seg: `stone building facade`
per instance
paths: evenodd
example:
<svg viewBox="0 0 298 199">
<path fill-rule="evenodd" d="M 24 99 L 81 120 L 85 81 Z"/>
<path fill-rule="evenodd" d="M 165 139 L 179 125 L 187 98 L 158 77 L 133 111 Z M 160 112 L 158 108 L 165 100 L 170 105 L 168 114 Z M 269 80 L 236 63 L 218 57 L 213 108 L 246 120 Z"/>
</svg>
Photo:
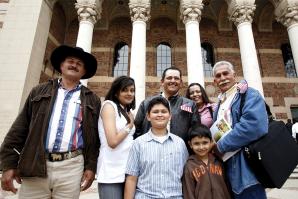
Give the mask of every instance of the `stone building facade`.
<svg viewBox="0 0 298 199">
<path fill-rule="evenodd" d="M 213 78 L 210 72 L 214 63 L 221 60 L 226 60 L 233 63 L 239 80 L 244 78 L 248 80 L 249 85 L 257 89 L 263 94 L 275 117 L 281 120 L 291 119 L 298 116 L 298 36 L 298 0 L 292 0 L 44 0 L 40 1 L 32 0 L 0 0 L 0 61 L 1 65 L 0 90 L 0 141 L 5 134 L 21 108 L 31 88 L 39 83 L 60 75 L 52 69 L 49 59 L 51 51 L 60 44 L 76 45 L 95 55 L 98 61 L 98 67 L 96 76 L 83 82 L 101 97 L 104 97 L 115 76 L 123 74 L 132 76 L 136 81 L 138 102 L 148 96 L 159 92 L 160 72 L 165 66 L 174 65 L 183 71 L 184 87 L 181 92 L 183 96 L 188 83 L 198 82 L 204 85 L 209 96 L 215 101 L 218 91 L 213 82 Z"/>
</svg>

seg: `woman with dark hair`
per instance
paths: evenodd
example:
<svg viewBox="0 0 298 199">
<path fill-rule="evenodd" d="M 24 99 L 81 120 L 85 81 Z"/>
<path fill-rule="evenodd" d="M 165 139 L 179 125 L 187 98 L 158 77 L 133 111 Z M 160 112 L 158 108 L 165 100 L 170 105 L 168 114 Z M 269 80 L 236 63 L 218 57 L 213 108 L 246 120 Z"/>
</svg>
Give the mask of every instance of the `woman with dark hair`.
<svg viewBox="0 0 298 199">
<path fill-rule="evenodd" d="M 212 117 L 214 108 L 216 105 L 216 104 L 210 101 L 203 87 L 198 83 L 191 83 L 188 87 L 186 91 L 186 98 L 193 100 L 195 102 L 198 109 L 198 112 L 200 116 L 201 120 L 201 124 L 202 124 L 210 128 L 212 126 L 213 122 L 213 121 Z"/>
<path fill-rule="evenodd" d="M 125 170 L 128 156 L 133 140 L 133 135 L 135 130 L 134 125 L 134 117 L 130 110 L 135 108 L 135 83 L 132 78 L 125 76 L 120 76 L 114 80 L 110 88 L 102 105 L 98 122 L 99 136 L 101 143 L 97 166 L 97 176 L 99 195 L 100 198 L 118 199 L 122 199 L 124 192 Z"/>
</svg>

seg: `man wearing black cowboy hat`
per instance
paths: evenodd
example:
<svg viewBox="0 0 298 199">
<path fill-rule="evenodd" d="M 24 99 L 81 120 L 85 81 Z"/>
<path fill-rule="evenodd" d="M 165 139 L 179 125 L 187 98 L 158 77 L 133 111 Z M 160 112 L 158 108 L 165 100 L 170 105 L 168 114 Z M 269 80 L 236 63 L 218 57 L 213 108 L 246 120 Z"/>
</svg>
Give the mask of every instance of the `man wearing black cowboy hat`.
<svg viewBox="0 0 298 199">
<path fill-rule="evenodd" d="M 97 62 L 94 56 L 88 53 L 84 52 L 81 48 L 62 45 L 56 48 L 51 55 L 51 62 L 54 68 L 61 73 L 61 78 L 48 81 L 39 85 L 32 89 L 25 103 L 24 107 L 16 119 L 5 138 L 1 146 L 0 153 L 0 157 L 1 167 L 3 171 L 1 182 L 2 189 L 16 193 L 17 191 L 13 184 L 13 180 L 22 183 L 19 194 L 19 198 L 79 198 L 80 190 L 86 190 L 93 182 L 96 170 L 96 166 L 99 146 L 99 141 L 97 127 L 97 123 L 100 106 L 100 101 L 98 97 L 87 88 L 80 83 L 80 79 L 86 79 L 91 77 L 95 74 L 97 67 Z"/>
</svg>

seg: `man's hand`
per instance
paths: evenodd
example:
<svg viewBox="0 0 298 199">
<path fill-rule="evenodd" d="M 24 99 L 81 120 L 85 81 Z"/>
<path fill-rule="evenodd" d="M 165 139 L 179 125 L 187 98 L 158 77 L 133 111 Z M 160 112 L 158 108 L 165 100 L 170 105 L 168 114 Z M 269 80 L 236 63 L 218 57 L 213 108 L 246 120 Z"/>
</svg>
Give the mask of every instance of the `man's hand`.
<svg viewBox="0 0 298 199">
<path fill-rule="evenodd" d="M 18 174 L 16 169 L 11 169 L 4 171 L 2 175 L 1 181 L 1 185 L 2 189 L 6 191 L 10 191 L 16 194 L 17 190 L 14 186 L 13 181 L 14 180 L 18 181 L 16 182 L 20 184 L 21 184 L 21 179 Z"/>
<path fill-rule="evenodd" d="M 212 147 L 212 153 L 219 158 L 222 159 L 222 158 L 224 154 L 223 154 L 219 151 L 216 143 L 214 143 Z"/>
<path fill-rule="evenodd" d="M 83 191 L 89 188 L 94 180 L 95 178 L 95 173 L 93 171 L 89 170 L 85 170 L 82 177 L 81 182 L 81 191 Z"/>
</svg>

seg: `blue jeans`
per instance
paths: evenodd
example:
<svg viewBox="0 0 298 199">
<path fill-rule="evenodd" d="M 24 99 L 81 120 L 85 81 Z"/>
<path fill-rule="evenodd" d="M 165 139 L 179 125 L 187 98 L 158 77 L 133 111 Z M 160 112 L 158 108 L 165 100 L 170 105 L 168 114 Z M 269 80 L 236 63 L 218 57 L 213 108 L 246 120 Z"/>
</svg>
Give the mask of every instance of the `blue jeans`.
<svg viewBox="0 0 298 199">
<path fill-rule="evenodd" d="M 234 192 L 234 195 L 235 199 L 267 199 L 266 193 L 265 190 L 262 185 L 258 184 L 256 185 L 254 185 L 246 189 L 242 192 L 239 194 L 235 194 Z"/>
</svg>

